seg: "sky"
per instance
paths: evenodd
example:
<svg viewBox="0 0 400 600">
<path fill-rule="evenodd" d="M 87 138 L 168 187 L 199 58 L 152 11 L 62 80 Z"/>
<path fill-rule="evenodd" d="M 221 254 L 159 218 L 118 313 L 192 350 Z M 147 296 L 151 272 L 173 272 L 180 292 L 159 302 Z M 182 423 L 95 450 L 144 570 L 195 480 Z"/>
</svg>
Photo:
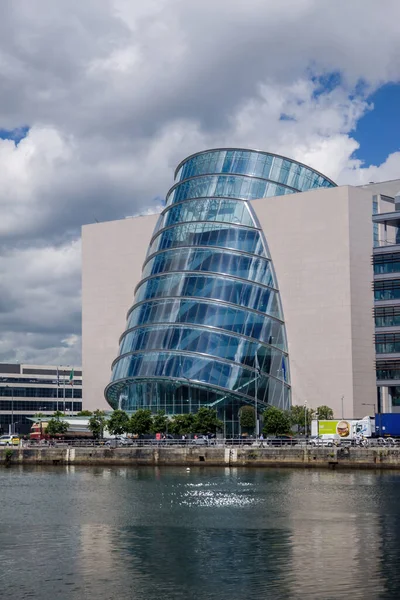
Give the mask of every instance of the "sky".
<svg viewBox="0 0 400 600">
<path fill-rule="evenodd" d="M 42 364 L 81 364 L 80 228 L 84 224 L 158 211 L 172 180 L 174 167 L 187 155 L 206 148 L 232 146 L 261 149 L 295 158 L 322 172 L 340 184 L 354 184 L 400 178 L 399 118 L 400 94 L 400 3 L 396 0 L 385 0 L 385 11 L 377 0 L 229 0 L 97 0 L 3 0 L 0 34 L 0 362 L 24 362 Z"/>
</svg>

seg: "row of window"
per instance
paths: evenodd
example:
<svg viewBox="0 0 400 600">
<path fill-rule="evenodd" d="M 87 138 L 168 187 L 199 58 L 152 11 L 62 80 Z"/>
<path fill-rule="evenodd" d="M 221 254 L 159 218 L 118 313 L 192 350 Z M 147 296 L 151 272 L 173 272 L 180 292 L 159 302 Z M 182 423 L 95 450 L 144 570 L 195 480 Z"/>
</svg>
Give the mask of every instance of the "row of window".
<svg viewBox="0 0 400 600">
<path fill-rule="evenodd" d="M 378 281 L 374 282 L 374 298 L 376 301 L 385 300 L 392 300 L 400 298 L 400 279 L 393 279 L 395 280 L 383 281 Z"/>
<path fill-rule="evenodd" d="M 191 246 L 206 246 L 221 247 L 235 249 L 245 252 L 262 256 L 266 255 L 259 230 L 244 228 L 246 227 L 212 223 L 189 223 L 175 226 L 160 232 L 150 245 L 147 257 L 161 250 L 174 247 Z"/>
<path fill-rule="evenodd" d="M 375 336 L 375 343 L 376 353 L 396 353 L 400 352 L 400 333 L 391 334 L 380 334 Z"/>
<path fill-rule="evenodd" d="M 204 198 L 195 200 L 187 200 L 183 203 L 171 205 L 161 217 L 156 227 L 156 230 L 179 223 L 197 221 L 222 222 L 245 225 L 254 228 L 255 224 L 248 205 L 245 201 L 232 199 L 220 198 Z"/>
<path fill-rule="evenodd" d="M 148 407 L 154 412 L 161 410 L 168 414 L 183 414 L 197 411 L 201 406 L 213 404 L 217 409 L 221 420 L 237 420 L 240 408 L 243 404 L 243 399 L 232 394 L 196 384 L 181 383 L 176 381 L 150 381 L 143 382 L 132 382 L 122 387 L 118 397 L 118 405 L 121 409 L 130 411 Z M 273 399 L 269 394 L 268 399 L 273 400 L 273 404 L 283 409 L 288 409 L 290 405 L 290 388 L 278 383 L 271 387 L 271 393 L 274 393 Z M 265 409 L 265 405 L 260 401 L 258 405 L 259 413 Z"/>
<path fill-rule="evenodd" d="M 60 388 L 66 383 L 70 384 L 69 374 L 64 378 L 60 376 L 58 380 L 53 378 L 54 379 L 47 379 L 28 377 L 15 377 L 9 376 L 5 377 L 0 375 L 0 383 L 18 383 L 31 384 L 52 385 L 56 385 L 58 384 Z M 76 386 L 82 386 L 82 380 L 75 379 L 72 383 Z"/>
<path fill-rule="evenodd" d="M 292 189 L 278 184 L 262 180 L 239 175 L 209 175 L 194 178 L 178 184 L 170 190 L 167 196 L 167 205 L 173 204 L 188 199 L 214 197 L 228 197 L 249 200 L 266 197 L 271 197 L 295 193 Z"/>
<path fill-rule="evenodd" d="M 192 247 L 185 250 L 180 249 L 176 250 L 168 250 L 156 255 L 147 262 L 143 270 L 142 277 L 143 279 L 149 276 L 165 272 L 182 271 L 198 271 L 219 273 L 230 275 L 264 284 L 265 285 L 276 288 L 276 284 L 271 262 L 267 259 L 245 255 L 225 250 Z"/>
<path fill-rule="evenodd" d="M 375 327 L 383 327 L 400 326 L 400 307 L 375 307 Z"/>
<path fill-rule="evenodd" d="M 169 299 L 146 302 L 134 308 L 128 318 L 127 330 L 138 325 L 153 323 L 183 323 L 213 326 L 257 339 L 263 342 L 269 343 L 284 350 L 287 349 L 284 324 L 268 316 L 266 316 L 243 309 L 209 301 L 201 301 L 186 299 Z M 276 310 L 279 314 L 278 305 L 278 297 L 274 296 L 277 304 Z"/>
<path fill-rule="evenodd" d="M 332 183 L 324 177 L 307 167 L 281 157 L 249 151 L 233 150 L 227 151 L 215 151 L 203 153 L 188 159 L 182 166 L 178 174 L 180 180 L 201 174 L 220 173 L 240 173 L 264 178 L 290 186 L 301 192 L 312 188 L 327 187 L 332 187 Z"/>
<path fill-rule="evenodd" d="M 154 277 L 141 283 L 135 297 L 136 304 L 146 299 L 166 297 L 199 297 L 215 299 L 250 308 L 279 318 L 280 314 L 277 292 L 269 288 L 265 288 L 255 284 L 238 281 L 220 276 L 209 276 L 173 273 Z"/>
<path fill-rule="evenodd" d="M 114 365 L 112 373 L 112 381 L 134 378 L 167 377 L 197 381 L 212 385 L 253 397 L 257 387 L 259 400 L 262 400 L 267 393 L 269 386 L 269 382 L 276 382 L 283 384 L 281 380 L 276 380 L 258 373 L 247 368 L 219 361 L 212 357 L 206 357 L 195 355 L 191 356 L 179 354 L 172 352 L 159 352 L 155 353 L 141 353 L 119 358 Z"/>
<path fill-rule="evenodd" d="M 384 369 L 380 368 L 377 368 L 376 372 L 376 376 L 377 380 L 400 380 L 400 368 L 388 368 Z"/>
<path fill-rule="evenodd" d="M 278 349 L 247 340 L 247 339 L 199 327 L 193 328 L 181 326 L 159 325 L 155 327 L 138 328 L 126 334 L 121 342 L 120 355 L 141 350 L 145 351 L 156 350 L 176 350 L 206 354 L 261 369 L 265 373 L 270 374 L 285 381 L 288 379 L 288 370 L 287 357 Z"/>
<path fill-rule="evenodd" d="M 52 401 L 48 402 L 42 400 L 38 401 L 15 400 L 13 403 L 11 400 L 0 400 L 0 410 L 3 411 L 52 411 L 63 410 L 75 411 L 77 412 L 82 410 L 82 402 L 76 401 L 64 403 L 62 398 L 57 402 Z"/>
<path fill-rule="evenodd" d="M 65 395 L 66 398 L 82 398 L 82 388 L 74 388 L 69 386 L 64 388 L 43 388 L 37 387 L 33 388 L 25 387 L 0 386 L 0 387 L 0 396 L 5 397 L 10 397 L 14 396 L 16 398 L 23 397 L 46 398 L 58 398 L 62 399 Z"/>
<path fill-rule="evenodd" d="M 400 253 L 390 253 L 386 254 L 375 255 L 373 260 L 374 264 L 374 274 L 388 274 L 393 273 L 400 272 Z"/>
</svg>

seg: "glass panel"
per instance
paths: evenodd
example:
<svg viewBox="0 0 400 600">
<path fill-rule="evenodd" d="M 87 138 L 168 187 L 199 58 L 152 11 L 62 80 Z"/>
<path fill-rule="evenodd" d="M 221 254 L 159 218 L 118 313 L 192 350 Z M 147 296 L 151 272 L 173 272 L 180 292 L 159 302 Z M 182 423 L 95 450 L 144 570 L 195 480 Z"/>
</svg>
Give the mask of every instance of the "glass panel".
<svg viewBox="0 0 400 600">
<path fill-rule="evenodd" d="M 147 262 L 144 268 L 142 276 L 143 279 L 156 274 L 165 272 L 184 271 L 206 271 L 230 275 L 264 284 L 272 287 L 276 287 L 273 271 L 269 260 L 258 257 L 245 256 L 222 250 L 198 248 L 189 248 L 184 251 L 180 250 L 169 250 L 156 255 Z"/>
<path fill-rule="evenodd" d="M 152 323 L 180 323 L 203 324 L 234 332 L 258 339 L 262 342 L 275 346 L 283 350 L 287 350 L 286 337 L 284 331 L 283 323 L 267 316 L 252 312 L 242 308 L 237 308 L 218 303 L 214 303 L 210 300 L 206 301 L 185 299 L 167 300 L 155 301 L 143 304 L 133 309 L 128 319 L 127 330 L 138 325 Z M 151 314 L 151 319 L 146 315 Z"/>
<path fill-rule="evenodd" d="M 160 250 L 173 247 L 200 246 L 206 246 L 221 247 L 240 250 L 244 252 L 265 256 L 262 240 L 260 234 L 257 230 L 231 225 L 208 223 L 191 223 L 172 227 L 160 233 L 153 241 L 149 249 L 148 257 Z"/>
<path fill-rule="evenodd" d="M 262 177 L 278 183 L 286 184 L 300 191 L 304 191 L 318 187 L 332 187 L 333 185 L 330 181 L 310 168 L 289 160 L 273 155 L 265 154 L 254 151 L 233 150 L 212 151 L 195 156 L 186 161 L 179 172 L 178 179 L 182 181 L 190 177 L 201 175 L 210 175 L 218 173 L 235 174 L 244 174 Z"/>
<path fill-rule="evenodd" d="M 129 332 L 125 335 L 121 343 L 120 350 L 120 355 L 141 350 L 178 350 L 190 352 L 198 352 L 254 367 L 259 368 L 264 372 L 280 379 L 286 380 L 287 374 L 286 357 L 280 350 L 236 336 L 230 336 L 223 332 L 201 328 L 187 327 L 183 330 L 182 326 L 160 325 L 155 327 L 140 328 Z"/>
<path fill-rule="evenodd" d="M 255 226 L 254 222 L 247 204 L 245 201 L 225 198 L 206 198 L 199 200 L 188 200 L 182 203 L 171 205 L 167 211 L 161 217 L 161 224 L 157 227 L 156 231 L 168 226 L 176 223 L 198 221 L 215 221 L 240 224 L 250 226 Z"/>
<path fill-rule="evenodd" d="M 238 175 L 208 175 L 210 176 L 198 177 L 185 181 L 179 184 L 170 192 L 166 203 L 169 205 L 188 199 L 214 197 L 228 197 L 240 198 L 244 200 L 248 200 L 265 197 L 282 195 L 294 193 L 295 190 L 278 184 L 253 178 L 248 178 Z"/>
</svg>

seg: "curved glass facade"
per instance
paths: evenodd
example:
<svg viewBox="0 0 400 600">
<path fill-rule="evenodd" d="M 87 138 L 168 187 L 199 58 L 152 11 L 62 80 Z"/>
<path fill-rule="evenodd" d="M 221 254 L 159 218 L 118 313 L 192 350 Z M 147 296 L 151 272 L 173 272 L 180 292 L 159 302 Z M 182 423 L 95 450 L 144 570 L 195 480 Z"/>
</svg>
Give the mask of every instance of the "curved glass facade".
<svg viewBox="0 0 400 600">
<path fill-rule="evenodd" d="M 225 436 L 239 434 L 239 409 L 245 404 L 256 406 L 259 413 L 271 405 L 286 409 L 290 407 L 290 383 L 288 351 L 283 313 L 277 281 L 267 244 L 249 200 L 257 198 L 295 193 L 317 187 L 332 187 L 333 182 L 308 167 L 282 157 L 255 151 L 223 149 L 203 152 L 189 157 L 178 166 L 176 183 L 167 194 L 166 207 L 160 216 L 150 243 L 141 279 L 136 288 L 134 303 L 128 313 L 127 327 L 121 337 L 119 355 L 113 363 L 111 382 L 105 392 L 111 407 L 131 410 L 150 408 L 153 412 L 162 409 L 168 414 L 194 412 L 204 405 L 216 407 L 224 426 Z"/>
</svg>

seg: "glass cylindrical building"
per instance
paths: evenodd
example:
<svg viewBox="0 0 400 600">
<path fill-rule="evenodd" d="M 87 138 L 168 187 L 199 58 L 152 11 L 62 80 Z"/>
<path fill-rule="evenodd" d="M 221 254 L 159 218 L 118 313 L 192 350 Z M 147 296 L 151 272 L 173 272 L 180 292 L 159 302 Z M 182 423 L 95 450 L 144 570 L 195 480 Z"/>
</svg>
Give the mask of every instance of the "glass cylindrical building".
<svg viewBox="0 0 400 600">
<path fill-rule="evenodd" d="M 197 153 L 183 160 L 175 172 L 176 184 L 170 189 L 150 243 L 141 279 L 136 288 L 134 302 L 128 313 L 126 329 L 120 340 L 120 352 L 113 364 L 111 382 L 104 393 L 111 407 L 131 411 L 149 407 L 153 412 L 162 409 L 168 414 L 195 412 L 203 405 L 215 407 L 224 423 L 225 435 L 236 435 L 239 431 L 239 410 L 244 405 L 254 406 L 260 414 L 270 405 L 286 409 L 290 408 L 290 372 L 284 317 L 277 280 L 267 243 L 251 204 L 250 200 L 294 193 L 320 187 L 333 187 L 334 183 L 311 168 L 286 158 L 264 152 L 234 149 L 218 149 Z"/>
</svg>

